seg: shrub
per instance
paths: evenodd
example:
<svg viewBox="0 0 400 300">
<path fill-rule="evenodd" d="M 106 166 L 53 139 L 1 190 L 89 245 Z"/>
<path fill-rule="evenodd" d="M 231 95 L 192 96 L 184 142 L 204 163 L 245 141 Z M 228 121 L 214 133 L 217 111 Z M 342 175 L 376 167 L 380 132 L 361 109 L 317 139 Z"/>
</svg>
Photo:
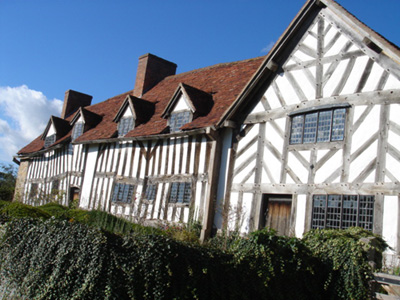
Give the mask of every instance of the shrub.
<svg viewBox="0 0 400 300">
<path fill-rule="evenodd" d="M 323 272 L 320 272 L 320 276 L 324 277 L 326 294 L 330 297 L 326 299 L 367 299 L 371 296 L 370 291 L 369 283 L 373 277 L 373 271 L 369 263 L 368 252 L 371 246 L 376 253 L 376 263 L 380 263 L 382 259 L 382 254 L 388 246 L 382 238 L 370 232 L 360 228 L 351 228 L 344 230 L 335 230 L 331 229 L 319 230 L 312 230 L 306 233 L 304 237 L 304 241 L 315 257 L 321 260 L 323 264 Z M 369 245 L 365 245 L 360 238 L 374 237 L 376 242 Z"/>
<path fill-rule="evenodd" d="M 38 218 L 45 219 L 50 218 L 50 214 L 37 208 L 17 202 L 12 202 L 0 201 L 0 215 L 4 215 L 8 217 L 9 218 Z"/>
</svg>

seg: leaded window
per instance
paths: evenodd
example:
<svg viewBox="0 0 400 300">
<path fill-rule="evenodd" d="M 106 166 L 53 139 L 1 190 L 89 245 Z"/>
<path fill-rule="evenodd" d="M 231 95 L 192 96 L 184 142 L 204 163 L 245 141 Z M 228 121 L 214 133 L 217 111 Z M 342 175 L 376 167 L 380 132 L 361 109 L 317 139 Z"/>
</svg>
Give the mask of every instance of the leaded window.
<svg viewBox="0 0 400 300">
<path fill-rule="evenodd" d="M 58 193 L 59 192 L 59 188 L 60 182 L 58 179 L 56 179 L 52 181 L 51 193 L 54 194 Z"/>
<path fill-rule="evenodd" d="M 118 123 L 118 134 L 121 138 L 121 136 L 125 136 L 127 133 L 133 129 L 134 129 L 134 118 L 132 117 L 124 117 L 123 119 L 122 117 Z"/>
<path fill-rule="evenodd" d="M 53 144 L 55 143 L 56 139 L 56 135 L 54 134 L 47 136 L 45 139 L 44 147 L 47 148 Z"/>
<path fill-rule="evenodd" d="M 145 199 L 151 201 L 155 200 L 156 196 L 157 185 L 155 184 L 148 184 L 145 191 Z"/>
<path fill-rule="evenodd" d="M 374 196 L 366 195 L 313 195 L 312 226 L 313 229 L 320 228 L 320 229 L 324 228 L 343 229 L 351 227 L 361 227 L 372 232 L 373 225 Z"/>
<path fill-rule="evenodd" d="M 338 108 L 334 109 L 330 109 L 300 114 L 293 116 L 292 119 L 290 139 L 290 144 L 303 144 L 321 142 L 340 141 L 344 139 L 344 135 L 346 112 L 346 108 Z"/>
<path fill-rule="evenodd" d="M 29 197 L 30 199 L 35 198 L 38 196 L 38 184 L 36 183 L 32 183 L 30 189 L 29 193 Z"/>
<path fill-rule="evenodd" d="M 74 140 L 83 134 L 84 128 L 84 123 L 82 122 L 77 122 L 74 126 L 72 133 L 72 140 Z"/>
<path fill-rule="evenodd" d="M 175 182 L 171 184 L 171 186 L 170 193 L 168 202 L 172 203 L 190 203 L 191 197 L 191 183 L 189 182 Z"/>
<path fill-rule="evenodd" d="M 169 121 L 169 125 L 170 129 L 171 132 L 175 132 L 179 131 L 182 126 L 190 122 L 191 117 L 191 113 L 188 109 L 184 111 L 173 113 L 171 113 Z"/>
<path fill-rule="evenodd" d="M 114 189 L 112 197 L 112 202 L 116 202 L 131 203 L 132 197 L 133 197 L 134 189 L 135 186 L 131 184 L 119 183 L 114 184 Z"/>
</svg>

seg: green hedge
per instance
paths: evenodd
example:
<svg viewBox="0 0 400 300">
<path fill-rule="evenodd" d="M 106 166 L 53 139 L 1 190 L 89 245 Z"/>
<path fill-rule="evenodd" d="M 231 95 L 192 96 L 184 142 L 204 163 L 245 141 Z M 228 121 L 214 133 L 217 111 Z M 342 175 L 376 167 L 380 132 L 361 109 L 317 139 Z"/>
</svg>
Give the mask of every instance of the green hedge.
<svg viewBox="0 0 400 300">
<path fill-rule="evenodd" d="M 371 246 L 379 255 L 388 247 L 383 240 L 359 228 L 344 230 L 317 230 L 308 232 L 303 239 L 280 237 L 268 229 L 255 232 L 244 238 L 236 237 L 231 239 L 215 238 L 206 246 L 174 240 L 171 234 L 165 235 L 162 230 L 144 228 L 99 211 L 88 212 L 80 210 L 70 210 L 54 204 L 37 208 L 52 217 L 31 219 L 14 217 L 2 226 L 2 238 L 0 246 L 0 288 L 9 291 L 10 298 L 25 297 L 31 299 L 228 299 L 367 299 L 369 295 L 368 281 L 373 277 L 367 255 Z M 368 247 L 358 240 L 364 237 L 375 237 L 375 243 Z M 19 216 L 18 210 L 33 213 L 22 206 L 14 206 L 18 208 L 3 210 Z M 0 203 L 0 211 L 8 206 Z"/>
</svg>

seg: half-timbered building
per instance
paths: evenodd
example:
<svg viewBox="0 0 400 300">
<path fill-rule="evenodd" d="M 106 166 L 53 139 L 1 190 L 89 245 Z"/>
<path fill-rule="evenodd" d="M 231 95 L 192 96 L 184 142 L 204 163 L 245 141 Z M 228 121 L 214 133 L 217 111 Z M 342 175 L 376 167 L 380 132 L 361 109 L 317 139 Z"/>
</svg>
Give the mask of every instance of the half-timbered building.
<svg viewBox="0 0 400 300">
<path fill-rule="evenodd" d="M 313 228 L 343 228 L 359 226 L 383 235 L 393 248 L 398 248 L 400 228 L 399 218 L 400 170 L 400 122 L 397 116 L 400 111 L 400 49 L 372 30 L 332 0 L 309 0 L 302 8 L 267 56 L 231 63 L 222 64 L 175 75 L 176 65 L 151 54 L 144 55 L 139 60 L 134 90 L 90 106 L 91 97 L 74 91 L 66 92 L 62 117 L 51 117 L 45 131 L 31 143 L 19 151 L 20 168 L 16 191 L 24 202 L 38 204 L 51 198 L 55 191 L 63 191 L 58 196 L 63 205 L 77 200 L 81 208 L 100 209 L 138 221 L 189 222 L 193 220 L 203 223 L 202 239 L 214 231 L 225 229 L 245 233 L 267 226 L 274 228 L 281 234 L 301 236 L 304 232 Z"/>
</svg>

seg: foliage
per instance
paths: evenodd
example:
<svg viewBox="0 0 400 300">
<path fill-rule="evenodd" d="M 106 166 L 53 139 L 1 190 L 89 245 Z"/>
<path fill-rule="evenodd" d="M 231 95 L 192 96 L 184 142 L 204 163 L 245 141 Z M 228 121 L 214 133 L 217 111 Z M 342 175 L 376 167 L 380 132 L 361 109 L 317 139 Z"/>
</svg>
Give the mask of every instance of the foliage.
<svg viewBox="0 0 400 300">
<path fill-rule="evenodd" d="M 9 218 L 39 218 L 46 219 L 50 217 L 50 215 L 46 212 L 38 208 L 27 205 L 17 202 L 12 202 L 0 201 L 0 215 L 3 215 L 8 217 Z"/>
<path fill-rule="evenodd" d="M 375 252 L 375 263 L 380 264 L 382 257 L 382 253 L 388 246 L 382 238 L 363 229 L 354 227 L 344 230 L 312 230 L 305 234 L 304 241 L 307 246 L 312 252 L 314 256 L 321 260 L 325 272 L 321 272 L 321 276 L 325 276 L 325 289 L 330 297 L 329 299 L 369 299 L 369 282 L 373 277 L 371 265 L 369 263 L 368 253 Z M 374 238 L 374 243 L 366 244 L 360 239 L 370 238 Z"/>
<path fill-rule="evenodd" d="M 0 165 L 0 200 L 7 201 L 12 201 L 14 194 L 15 187 L 16 183 L 16 172 L 15 168 L 11 165 L 10 164 L 8 165 Z"/>
</svg>

